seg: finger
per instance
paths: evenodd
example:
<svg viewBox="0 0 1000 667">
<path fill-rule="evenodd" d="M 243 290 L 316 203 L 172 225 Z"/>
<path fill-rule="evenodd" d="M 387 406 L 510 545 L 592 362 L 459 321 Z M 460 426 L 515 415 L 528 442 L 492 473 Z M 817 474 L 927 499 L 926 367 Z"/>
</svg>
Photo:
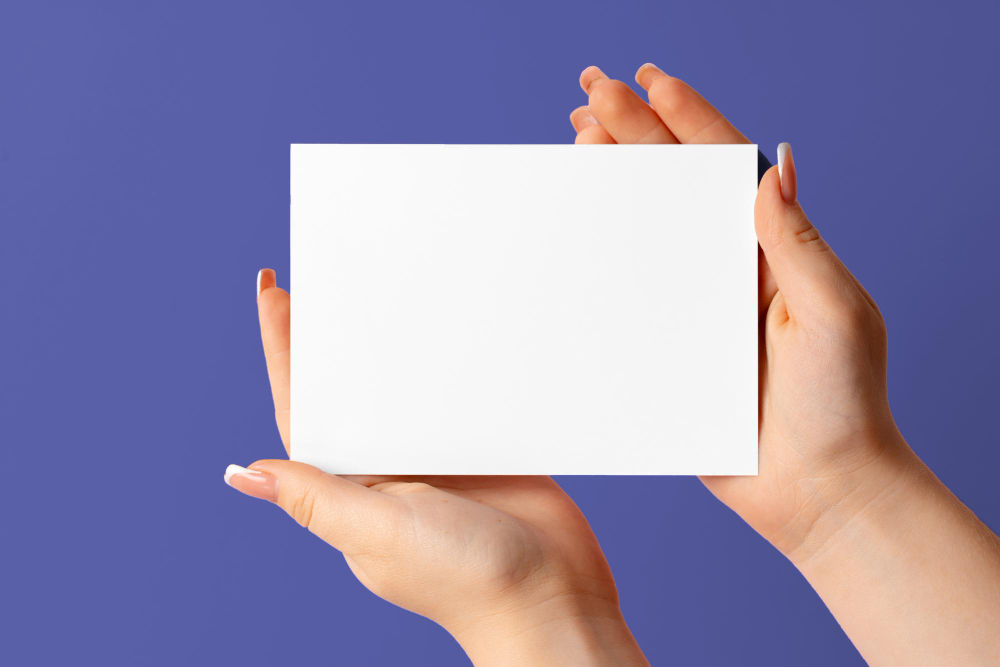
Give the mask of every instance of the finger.
<svg viewBox="0 0 1000 667">
<path fill-rule="evenodd" d="M 501 485 L 505 488 L 510 488 L 524 484 L 538 484 L 544 479 L 552 479 L 539 476 L 479 475 L 385 475 L 357 474 L 341 476 L 355 483 L 370 487 L 391 482 L 421 483 L 438 488 L 456 490 L 482 490 Z"/>
<path fill-rule="evenodd" d="M 727 119 L 696 91 L 683 81 L 668 75 L 650 62 L 640 67 L 636 74 L 636 82 L 647 91 L 650 105 L 661 120 L 681 143 L 719 144 L 750 143 Z"/>
<path fill-rule="evenodd" d="M 597 120 L 618 143 L 635 144 L 653 144 L 678 143 L 677 139 L 664 124 L 653 109 L 636 95 L 628 85 L 623 82 L 609 79 L 599 68 L 592 66 L 584 70 L 580 78 L 580 85 L 589 96 L 589 110 Z"/>
<path fill-rule="evenodd" d="M 233 465 L 226 469 L 225 481 L 232 487 L 250 496 L 276 503 L 300 524 L 334 547 L 346 553 L 353 553 L 392 538 L 395 522 L 399 519 L 401 504 L 391 495 L 381 493 L 303 463 L 283 460 L 264 460 L 253 463 L 249 468 Z"/>
<path fill-rule="evenodd" d="M 577 133 L 590 126 L 599 125 L 598 121 L 594 117 L 590 112 L 588 106 L 580 106 L 572 111 L 569 117 L 572 126 Z"/>
<path fill-rule="evenodd" d="M 581 106 L 574 110 L 570 115 L 570 121 L 577 133 L 578 133 L 574 143 L 581 144 L 615 144 L 614 140 L 606 130 L 602 128 L 586 106 Z"/>
<path fill-rule="evenodd" d="M 779 291 L 791 316 L 809 315 L 823 317 L 840 313 L 846 308 L 855 308 L 864 297 L 859 292 L 853 278 L 806 216 L 795 198 L 795 178 L 793 161 L 783 155 L 778 156 L 783 169 L 779 178 L 779 166 L 769 169 L 760 184 L 755 205 L 755 224 L 758 240 Z M 783 197 L 783 183 L 786 192 L 792 194 L 789 201 Z"/>
<path fill-rule="evenodd" d="M 594 125 L 585 128 L 576 135 L 575 144 L 616 144 L 615 140 L 604 128 L 599 125 Z"/>
<path fill-rule="evenodd" d="M 261 336 L 269 379 L 271 388 L 277 426 L 286 452 L 290 453 L 289 429 L 290 425 L 290 298 L 287 292 L 277 287 L 275 272 L 270 269 L 262 269 L 258 275 L 258 308 Z"/>
</svg>

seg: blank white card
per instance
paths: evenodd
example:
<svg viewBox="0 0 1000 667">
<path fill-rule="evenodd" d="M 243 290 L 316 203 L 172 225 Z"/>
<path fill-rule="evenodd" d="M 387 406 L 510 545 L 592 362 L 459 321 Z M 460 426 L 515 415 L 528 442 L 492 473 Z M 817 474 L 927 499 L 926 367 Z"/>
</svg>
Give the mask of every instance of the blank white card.
<svg viewBox="0 0 1000 667">
<path fill-rule="evenodd" d="M 377 474 L 757 474 L 757 246 L 753 222 L 757 161 L 755 145 L 516 145 L 295 145 L 291 146 L 292 456 L 331 472 Z"/>
</svg>

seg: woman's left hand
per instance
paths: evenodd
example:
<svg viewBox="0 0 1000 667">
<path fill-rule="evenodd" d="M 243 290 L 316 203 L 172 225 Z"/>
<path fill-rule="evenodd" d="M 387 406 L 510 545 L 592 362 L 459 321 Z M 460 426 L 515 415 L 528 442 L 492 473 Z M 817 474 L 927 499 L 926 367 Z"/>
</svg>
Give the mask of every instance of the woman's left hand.
<svg viewBox="0 0 1000 667">
<path fill-rule="evenodd" d="M 336 476 L 302 463 L 285 460 L 261 460 L 247 467 L 229 466 L 225 481 L 244 493 L 276 503 L 301 524 L 342 553 L 355 576 L 377 596 L 438 622 L 456 638 L 476 665 L 553 664 L 648 664 L 623 620 L 612 575 L 595 536 L 577 506 L 550 477 L 514 476 Z M 258 276 L 258 306 L 263 344 L 274 401 L 277 425 L 287 453 L 291 451 L 289 422 L 290 294 L 276 286 L 274 272 L 265 268 Z"/>
</svg>

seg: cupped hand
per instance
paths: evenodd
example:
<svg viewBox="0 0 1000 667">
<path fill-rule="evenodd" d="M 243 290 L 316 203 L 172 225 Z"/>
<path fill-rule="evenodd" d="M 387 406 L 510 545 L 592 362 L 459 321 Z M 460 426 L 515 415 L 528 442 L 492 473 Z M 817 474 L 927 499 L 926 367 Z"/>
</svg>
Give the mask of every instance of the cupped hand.
<svg viewBox="0 0 1000 667">
<path fill-rule="evenodd" d="M 646 664 L 622 618 L 612 575 L 593 532 L 575 504 L 550 477 L 502 476 L 335 476 L 305 464 L 286 460 L 262 460 L 245 467 L 229 466 L 225 480 L 243 493 L 274 502 L 300 523 L 343 554 L 353 574 L 370 590 L 386 600 L 438 622 L 457 639 L 476 664 Z M 292 452 L 289 431 L 290 296 L 276 285 L 274 272 L 265 268 L 258 276 L 258 306 L 262 339 L 273 396 L 277 426 L 287 452 Z"/>
<path fill-rule="evenodd" d="M 801 555 L 818 549 L 836 524 L 822 525 L 834 505 L 842 517 L 853 504 L 863 508 L 866 493 L 891 482 L 901 469 L 918 465 L 892 421 L 886 390 L 886 334 L 883 320 L 873 300 L 832 251 L 797 203 L 797 173 L 788 144 L 779 146 L 779 167 L 772 167 L 761 180 L 755 207 L 755 225 L 760 247 L 759 264 L 759 475 L 755 477 L 702 477 L 706 486 L 784 553 Z M 578 144 L 653 143 L 749 143 L 748 139 L 688 84 L 647 63 L 636 72 L 636 81 L 648 94 L 648 104 L 623 82 L 610 79 L 597 67 L 586 68 L 579 82 L 590 102 L 570 115 Z"/>
</svg>

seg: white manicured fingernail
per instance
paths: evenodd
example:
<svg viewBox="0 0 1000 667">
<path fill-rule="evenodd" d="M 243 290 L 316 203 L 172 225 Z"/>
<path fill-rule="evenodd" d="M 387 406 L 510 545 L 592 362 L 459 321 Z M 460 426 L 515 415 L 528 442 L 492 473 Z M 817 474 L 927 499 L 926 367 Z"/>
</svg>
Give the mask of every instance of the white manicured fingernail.
<svg viewBox="0 0 1000 667">
<path fill-rule="evenodd" d="M 786 142 L 781 142 L 777 148 L 777 164 L 779 171 L 779 185 L 784 171 L 784 162 L 790 148 L 790 144 Z"/>
<path fill-rule="evenodd" d="M 224 479 L 227 485 L 253 497 L 270 501 L 276 503 L 278 496 L 278 483 L 277 478 L 270 474 L 232 464 L 226 468 Z"/>
<path fill-rule="evenodd" d="M 779 144 L 777 152 L 779 175 L 779 187 L 782 197 L 787 204 L 795 204 L 797 195 L 797 172 L 792 151 L 789 144 L 784 142 Z"/>
<path fill-rule="evenodd" d="M 258 272 L 256 283 L 256 293 L 258 299 L 261 292 L 261 283 L 262 279 L 263 269 Z"/>
<path fill-rule="evenodd" d="M 239 474 L 258 475 L 262 475 L 260 472 L 237 465 L 231 463 L 226 469 L 224 476 L 224 480 L 226 484 L 232 486 L 231 479 L 235 475 Z"/>
</svg>

